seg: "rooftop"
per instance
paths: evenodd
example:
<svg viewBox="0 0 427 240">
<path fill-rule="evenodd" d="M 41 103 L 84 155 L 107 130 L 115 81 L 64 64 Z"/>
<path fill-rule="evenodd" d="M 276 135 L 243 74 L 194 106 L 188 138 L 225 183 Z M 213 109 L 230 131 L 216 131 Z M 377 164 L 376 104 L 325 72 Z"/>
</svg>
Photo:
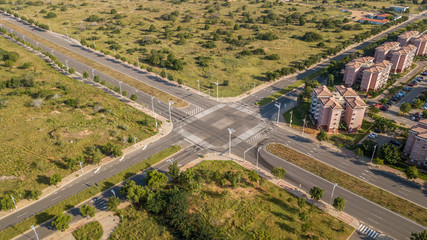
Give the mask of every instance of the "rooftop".
<svg viewBox="0 0 427 240">
<path fill-rule="evenodd" d="M 416 38 L 415 41 L 418 41 L 416 40 L 421 41 L 427 41 L 427 34 L 422 34 L 422 35 Z"/>
<path fill-rule="evenodd" d="M 383 14 L 376 15 L 376 17 L 384 17 L 385 18 L 389 16 L 394 16 L 392 15 L 387 13 L 383 13 Z"/>
<path fill-rule="evenodd" d="M 399 35 L 399 38 L 403 38 L 408 39 L 413 37 L 419 34 L 419 32 L 417 31 L 409 31 L 405 32 Z"/>
<path fill-rule="evenodd" d="M 350 105 L 351 108 L 356 109 L 362 109 L 368 106 L 359 96 L 355 96 L 357 97 L 345 97 L 346 102 Z"/>
<path fill-rule="evenodd" d="M 331 91 L 329 90 L 327 86 L 323 85 L 321 85 L 317 86 L 317 87 L 313 89 L 317 96 L 320 97 L 331 97 L 332 95 Z"/>
<path fill-rule="evenodd" d="M 409 45 L 402 47 L 398 50 L 393 52 L 393 54 L 397 54 L 406 55 L 413 51 L 416 51 L 417 47 L 413 46 L 415 45 L 410 44 Z"/>
<path fill-rule="evenodd" d="M 343 109 L 342 105 L 337 101 L 333 98 L 321 98 L 320 100 L 324 106 L 328 106 L 332 108 L 333 109 Z"/>
<path fill-rule="evenodd" d="M 345 87 L 344 85 L 335 85 L 334 88 L 334 90 L 338 92 L 341 96 L 346 97 L 354 96 L 358 96 L 358 95 L 353 89 L 349 87 Z"/>
<path fill-rule="evenodd" d="M 390 21 L 387 19 L 375 19 L 365 18 L 361 18 L 359 21 L 361 20 L 362 21 L 376 22 L 380 23 L 384 23 L 384 24 Z"/>
<path fill-rule="evenodd" d="M 368 69 L 364 70 L 366 71 L 371 72 L 380 72 L 385 69 L 389 67 L 389 66 L 393 64 L 391 62 L 387 60 L 383 60 L 382 62 L 379 62 L 375 64 Z"/>
<path fill-rule="evenodd" d="M 374 60 L 374 58 L 372 57 L 359 57 L 346 64 L 347 67 L 355 68 L 356 69 L 362 67 L 360 66 L 365 66 L 365 67 L 370 65 L 373 64 Z"/>
<path fill-rule="evenodd" d="M 390 50 L 398 50 L 399 48 L 399 44 L 401 43 L 397 42 L 385 42 L 385 43 L 381 45 L 376 48 L 377 51 L 382 51 L 386 52 Z"/>
</svg>

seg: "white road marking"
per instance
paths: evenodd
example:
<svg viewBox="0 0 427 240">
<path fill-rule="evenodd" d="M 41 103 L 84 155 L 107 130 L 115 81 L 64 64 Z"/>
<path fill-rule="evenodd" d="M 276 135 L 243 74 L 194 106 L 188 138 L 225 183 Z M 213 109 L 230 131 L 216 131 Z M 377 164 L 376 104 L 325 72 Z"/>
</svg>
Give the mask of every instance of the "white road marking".
<svg viewBox="0 0 427 240">
<path fill-rule="evenodd" d="M 402 188 L 400 189 L 405 191 L 410 192 L 410 190 L 400 187 Z"/>
<path fill-rule="evenodd" d="M 366 218 L 369 219 L 371 221 L 377 223 L 375 224 L 379 224 L 380 223 L 376 221 L 371 219 L 372 218 Z"/>
<path fill-rule="evenodd" d="M 26 212 L 24 212 L 24 213 L 16 217 L 19 218 L 25 215 L 26 214 L 28 213 Z"/>
<path fill-rule="evenodd" d="M 124 158 L 124 156 L 122 156 L 119 160 L 119 162 L 123 160 Z"/>
<path fill-rule="evenodd" d="M 99 171 L 101 167 L 99 167 L 93 172 L 96 173 Z"/>
</svg>

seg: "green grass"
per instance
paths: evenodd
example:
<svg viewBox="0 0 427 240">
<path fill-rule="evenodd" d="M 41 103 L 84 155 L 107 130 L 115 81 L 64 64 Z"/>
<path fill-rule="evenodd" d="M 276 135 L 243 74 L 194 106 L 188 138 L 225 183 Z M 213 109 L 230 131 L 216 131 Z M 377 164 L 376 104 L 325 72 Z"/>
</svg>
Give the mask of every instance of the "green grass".
<svg viewBox="0 0 427 240">
<path fill-rule="evenodd" d="M 63 158 L 80 156 L 86 147 L 101 146 L 110 141 L 124 148 L 132 144 L 122 140 L 130 136 L 135 136 L 139 141 L 155 135 L 155 121 L 150 116 L 124 103 L 110 95 L 98 89 L 63 75 L 56 71 L 42 59 L 10 41 L 0 36 L 0 45 L 2 49 L 19 53 L 19 60 L 11 67 L 5 67 L 4 62 L 0 60 L 0 81 L 5 81 L 11 78 L 26 75 L 34 75 L 35 86 L 27 89 L 30 93 L 21 95 L 9 95 L 14 92 L 26 90 L 22 87 L 13 89 L 9 88 L 0 89 L 0 96 L 7 101 L 6 107 L 0 109 L 0 176 L 12 176 L 17 179 L 2 181 L 0 185 L 0 196 L 7 192 L 14 192 L 17 199 L 23 199 L 22 193 L 27 190 L 42 189 L 47 187 L 49 183 L 46 179 L 55 173 L 65 176 L 78 169 L 76 165 L 73 169 L 67 169 Z M 30 105 L 35 99 L 31 96 L 41 92 L 46 93 L 47 97 L 43 100 L 44 104 L 39 109 Z M 69 99 L 78 99 L 79 103 L 77 108 L 67 106 L 62 103 Z M 30 63 L 31 67 L 27 69 L 20 68 L 25 63 Z M 146 120 L 146 124 L 141 124 L 141 120 Z"/>
<path fill-rule="evenodd" d="M 93 221 L 93 222 L 88 223 L 76 230 L 72 232 L 73 235 L 76 240 L 98 240 L 102 237 L 103 233 L 103 229 L 101 224 L 97 221 Z"/>
<path fill-rule="evenodd" d="M 92 186 L 83 191 L 78 193 L 67 199 L 60 202 L 33 216 L 26 219 L 19 223 L 0 232 L 0 239 L 11 239 L 29 230 L 31 225 L 38 225 L 50 219 L 56 215 L 71 208 L 85 200 L 121 182 L 143 170 L 172 155 L 180 150 L 181 146 L 174 145 L 159 152 L 148 158 L 117 174 L 108 178 L 103 181 L 98 183 L 98 187 Z"/>
<path fill-rule="evenodd" d="M 286 122 L 286 123 L 290 124 L 291 114 L 292 116 L 292 125 L 293 127 L 298 126 L 302 128 L 304 120 L 305 117 L 306 121 L 306 124 L 311 127 L 313 126 L 308 115 L 309 115 L 310 106 L 311 102 L 304 102 L 302 103 L 298 103 L 298 105 L 290 110 L 284 113 L 283 116 Z"/>
<path fill-rule="evenodd" d="M 357 134 L 353 133 L 340 133 L 330 136 L 329 141 L 337 146 L 341 147 L 343 146 L 348 149 L 352 150 L 355 149 L 359 141 L 369 134 L 369 131 L 373 124 L 373 123 L 370 122 L 366 120 L 363 120 L 361 128 L 359 129 Z"/>
<path fill-rule="evenodd" d="M 390 193 L 350 175 L 312 158 L 280 144 L 270 144 L 267 148 L 269 152 L 274 154 L 323 178 L 336 183 L 352 192 L 393 211 L 417 222 L 427 227 L 427 211 L 426 209 Z"/>
<path fill-rule="evenodd" d="M 185 84 L 197 89 L 197 79 L 200 79 L 201 89 L 205 90 L 210 87 L 212 82 L 229 80 L 229 86 L 220 86 L 219 94 L 224 97 L 235 96 L 251 89 L 254 82 L 261 84 L 266 80 L 264 73 L 288 66 L 293 66 L 295 62 L 305 60 L 311 55 L 318 55 L 322 53 L 329 47 L 335 47 L 356 35 L 376 27 L 371 25 L 362 25 L 363 30 L 349 30 L 337 31 L 333 28 L 317 30 L 316 25 L 324 19 L 346 19 L 350 14 L 342 13 L 337 6 L 328 6 L 324 9 L 318 9 L 313 6 L 281 3 L 271 7 L 265 6 L 266 2 L 231 1 L 227 3 L 213 5 L 213 2 L 204 2 L 184 1 L 177 4 L 158 0 L 141 3 L 134 1 L 125 2 L 109 1 L 86 1 L 80 0 L 64 3 L 60 0 L 53 0 L 50 5 L 31 6 L 17 2 L 12 4 L 7 3 L 0 6 L 16 11 L 22 16 L 50 25 L 53 31 L 66 34 L 65 27 L 70 37 L 77 38 L 94 39 L 96 48 L 112 55 L 116 47 L 116 53 L 132 64 L 136 64 L 136 56 L 141 60 L 140 66 L 147 69 L 149 65 L 145 60 L 152 49 L 156 50 L 169 49 L 178 58 L 184 61 L 184 70 L 167 69 L 167 73 L 173 76 L 175 81 L 182 79 Z M 306 31 L 317 31 L 323 36 L 326 47 L 317 47 L 317 42 L 305 42 L 299 39 Z M 254 55 L 237 57 L 242 50 L 253 50 L 262 47 L 268 55 L 274 53 L 280 56 L 280 60 L 267 60 L 261 55 Z M 202 47 L 202 43 L 211 38 L 211 34 L 217 30 L 229 32 L 229 36 L 225 34 L 220 35 L 220 39 L 215 41 L 217 47 L 210 49 Z M 299 26 L 299 19 L 292 23 L 285 23 L 285 18 L 293 13 L 306 14 L 306 22 L 304 26 Z M 279 22 L 273 24 L 265 23 L 258 17 L 266 16 L 265 10 L 271 10 L 278 15 Z M 268 41 L 259 40 L 255 38 L 258 32 L 264 33 L 269 31 L 273 32 L 278 36 L 278 40 Z M 244 46 L 226 43 L 225 38 L 237 39 L 239 35 L 250 42 Z M 244 25 L 243 12 L 248 12 L 255 23 L 248 23 L 248 29 L 242 26 L 234 31 L 234 24 Z M 105 20 L 94 24 L 84 21 L 90 14 L 95 14 Z M 200 56 L 211 56 L 207 67 L 200 67 L 196 58 Z M 161 16 L 175 11 L 180 12 L 175 21 L 162 20 Z M 178 33 L 187 33 L 193 35 L 182 45 L 178 45 Z M 145 38 L 150 38 L 159 42 L 143 45 L 138 44 L 138 40 Z M 45 14 L 39 12 L 43 10 L 50 12 L 54 12 L 59 16 L 50 19 L 44 18 Z M 205 21 L 218 17 L 218 23 L 209 25 L 209 30 L 205 30 Z M 118 13 L 126 16 L 121 19 L 113 19 L 116 15 L 108 13 L 114 8 Z M 165 29 L 166 25 L 171 32 L 171 39 L 165 39 Z M 153 66 L 153 72 L 160 73 L 164 67 Z M 156 32 L 148 32 L 149 27 L 153 24 L 156 28 Z M 250 29 L 254 25 L 258 26 L 260 30 Z M 184 20 L 187 15 L 191 17 L 188 22 Z M 87 40 L 88 44 L 93 45 L 93 40 Z M 228 16 L 231 11 L 235 17 Z M 140 3 L 143 8 L 138 11 Z M 183 30 L 177 31 L 179 25 Z M 115 41 L 115 45 L 108 41 Z"/>
<path fill-rule="evenodd" d="M 285 94 L 303 85 L 305 81 L 301 80 L 297 80 L 297 81 L 276 92 L 262 99 L 256 103 L 256 104 L 260 106 L 264 106 L 279 98 Z"/>
<path fill-rule="evenodd" d="M 284 190 L 265 180 L 262 184 L 250 182 L 247 175 L 249 171 L 232 161 L 204 161 L 193 168 L 197 174 L 207 171 L 219 171 L 222 175 L 229 171 L 234 172 L 242 172 L 242 181 L 234 188 L 228 183 L 222 187 L 213 182 L 203 184 L 200 191 L 191 193 L 189 200 L 191 212 L 200 213 L 207 222 L 224 233 L 226 239 L 285 239 L 304 239 L 309 236 L 313 239 L 347 239 L 355 231 L 352 227 L 337 219 L 308 204 L 302 207 L 298 205 L 297 198 Z M 111 239 L 172 239 L 174 229 L 165 229 L 163 223 L 163 216 L 151 215 L 142 208 L 137 210 L 131 206 L 118 212 L 124 217 Z M 299 215 L 303 213 L 307 214 L 307 220 L 300 220 Z M 303 224 L 308 226 L 307 232 L 301 231 Z"/>
</svg>

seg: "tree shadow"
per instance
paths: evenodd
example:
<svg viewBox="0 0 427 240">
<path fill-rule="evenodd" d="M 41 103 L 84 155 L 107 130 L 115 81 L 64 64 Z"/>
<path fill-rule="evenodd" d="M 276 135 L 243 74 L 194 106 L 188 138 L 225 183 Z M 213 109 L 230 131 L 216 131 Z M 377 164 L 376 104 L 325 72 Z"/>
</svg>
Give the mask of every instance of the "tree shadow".
<svg viewBox="0 0 427 240">
<path fill-rule="evenodd" d="M 41 184 L 51 185 L 50 184 L 50 178 L 44 175 L 38 175 L 36 181 Z"/>
<path fill-rule="evenodd" d="M 272 211 L 272 215 L 273 214 L 278 217 L 286 221 L 294 222 L 295 220 L 295 219 L 288 215 L 286 215 L 280 212 Z"/>
<path fill-rule="evenodd" d="M 39 224 L 40 224 L 54 217 L 54 215 L 50 214 L 49 214 L 46 212 L 42 212 L 40 213 L 39 213 L 35 215 L 36 223 Z"/>
<path fill-rule="evenodd" d="M 283 230 L 290 233 L 295 233 L 298 231 L 295 228 L 288 225 L 282 222 L 276 222 L 277 225 Z"/>
<path fill-rule="evenodd" d="M 292 214 L 294 214 L 298 213 L 299 210 L 298 209 L 287 204 L 283 201 L 282 200 L 275 197 L 269 198 L 266 199 L 266 200 L 282 208 L 286 211 Z"/>
</svg>

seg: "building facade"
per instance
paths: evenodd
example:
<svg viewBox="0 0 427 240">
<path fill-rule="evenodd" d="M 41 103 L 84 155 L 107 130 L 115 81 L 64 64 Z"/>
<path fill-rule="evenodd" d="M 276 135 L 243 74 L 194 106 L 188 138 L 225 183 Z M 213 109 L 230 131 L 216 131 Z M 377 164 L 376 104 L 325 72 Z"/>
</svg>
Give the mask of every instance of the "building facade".
<svg viewBox="0 0 427 240">
<path fill-rule="evenodd" d="M 379 62 L 375 64 L 369 68 L 364 70 L 363 73 L 360 86 L 360 90 L 365 92 L 370 91 L 375 91 L 383 87 L 384 87 L 387 82 L 392 66 L 391 62 L 387 60 L 383 60 L 382 62 Z"/>
<path fill-rule="evenodd" d="M 404 156 L 408 157 L 407 162 L 412 165 L 422 168 L 427 169 L 427 119 L 424 119 L 419 122 L 417 126 L 412 127 L 409 131 L 409 135 L 403 152 Z"/>
<path fill-rule="evenodd" d="M 427 38 L 427 34 L 423 33 L 419 33 L 418 31 L 408 31 L 406 32 L 401 34 L 398 38 L 399 43 L 403 46 L 412 44 L 413 45 L 417 48 L 415 55 L 424 56 L 426 53 Z"/>
<path fill-rule="evenodd" d="M 374 58 L 375 58 L 375 62 L 381 62 L 384 60 L 389 60 L 391 57 L 391 53 L 396 50 L 399 50 L 400 48 L 400 43 L 398 42 L 387 42 L 379 46 L 375 49 L 375 53 Z"/>
<path fill-rule="evenodd" d="M 390 61 L 392 64 L 391 72 L 396 73 L 400 73 L 411 67 L 417 48 L 413 45 L 410 44 L 405 46 L 398 50 L 392 52 L 392 55 Z"/>
<path fill-rule="evenodd" d="M 417 38 L 414 39 L 413 45 L 416 47 L 417 47 L 416 55 L 421 56 L 422 56 L 426 55 L 427 49 L 426 51 L 427 39 L 427 34 L 423 34 Z"/>
<path fill-rule="evenodd" d="M 417 31 L 408 31 L 403 33 L 398 36 L 398 41 L 402 47 L 410 43 L 413 38 L 419 35 L 419 32 Z"/>
<path fill-rule="evenodd" d="M 317 126 L 319 128 L 331 133 L 337 133 L 341 123 L 344 123 L 348 132 L 356 132 L 361 127 L 367 105 L 352 88 L 349 88 L 342 85 L 335 85 L 332 93 L 325 85 L 316 87 L 313 91 L 312 100 L 310 108 L 310 113 L 314 122 Z"/>
<path fill-rule="evenodd" d="M 355 82 L 360 82 L 362 75 L 363 70 L 367 68 L 368 68 L 374 64 L 374 58 L 372 57 L 359 57 L 346 64 L 346 66 L 344 74 L 344 85 L 348 87 L 352 86 Z"/>
</svg>

